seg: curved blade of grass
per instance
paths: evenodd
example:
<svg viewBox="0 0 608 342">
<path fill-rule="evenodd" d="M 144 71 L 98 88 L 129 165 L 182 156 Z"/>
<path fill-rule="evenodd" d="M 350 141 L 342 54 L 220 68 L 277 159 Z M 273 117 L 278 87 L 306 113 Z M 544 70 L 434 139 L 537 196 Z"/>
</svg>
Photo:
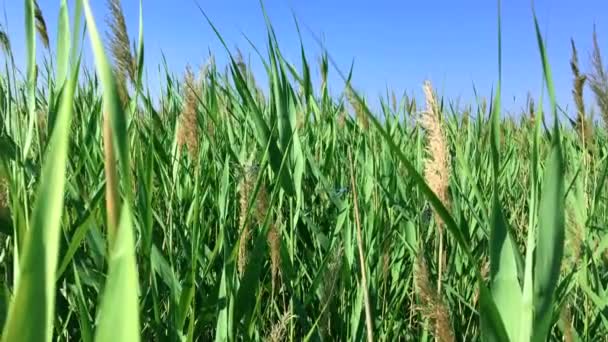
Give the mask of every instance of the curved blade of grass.
<svg viewBox="0 0 608 342">
<path fill-rule="evenodd" d="M 271 133 L 269 126 L 266 122 L 263 115 L 262 110 L 256 102 L 250 91 L 237 63 L 220 33 L 207 15 L 197 2 L 197 6 L 229 55 L 231 67 L 231 73 L 238 92 L 245 104 L 245 107 L 249 109 L 248 114 L 250 114 L 255 127 L 255 135 L 260 147 L 266 147 L 269 143 L 270 153 L 270 165 L 274 173 L 279 177 L 280 183 L 286 193 L 292 197 L 295 193 L 294 185 L 291 174 L 289 169 L 284 169 L 280 174 L 282 156 L 287 151 L 281 151 L 276 138 Z"/>
<path fill-rule="evenodd" d="M 57 57 L 56 76 L 56 80 L 57 91 L 62 87 L 67 76 L 69 64 L 70 44 L 71 46 L 70 35 L 70 31 L 68 13 L 67 0 L 62 0 L 61 2 L 58 23 L 58 32 L 57 49 L 56 53 Z"/>
<path fill-rule="evenodd" d="M 139 31 L 137 53 L 136 57 L 137 59 L 137 80 L 136 89 L 139 93 L 142 89 L 143 70 L 144 64 L 144 47 L 143 24 L 143 4 L 142 0 L 139 0 Z"/>
<path fill-rule="evenodd" d="M 493 187 L 492 202 L 492 218 L 490 230 L 490 261 L 491 291 L 503 324 L 510 339 L 514 339 L 519 330 L 519 320 L 521 297 L 521 289 L 519 285 L 517 274 L 517 264 L 515 251 L 517 247 L 513 242 L 503 215 L 499 197 L 500 149 L 500 117 L 501 95 L 502 69 L 501 12 L 501 4 L 499 0 L 498 5 L 498 84 L 492 107 L 490 123 L 490 143 L 491 151 Z M 482 317 L 487 313 L 481 312 Z"/>
<path fill-rule="evenodd" d="M 539 204 L 537 242 L 534 270 L 534 326 L 533 341 L 543 341 L 547 339 L 553 320 L 554 291 L 557 286 L 563 253 L 565 232 L 565 210 L 564 165 L 555 93 L 550 67 L 546 53 L 544 43 L 540 31 L 536 14 L 534 14 L 534 20 L 538 44 L 552 112 L 554 121 L 553 136 L 551 149 L 544 175 L 543 187 Z"/>
<path fill-rule="evenodd" d="M 131 173 L 129 159 L 127 124 L 126 118 L 118 96 L 116 82 L 102 43 L 88 0 L 83 0 L 84 11 L 95 62 L 97 72 L 104 89 L 103 100 L 103 111 L 109 116 L 114 145 L 114 149 L 118 158 L 121 178 L 123 183 L 123 189 L 130 189 L 125 192 L 126 202 L 130 204 L 133 203 L 131 190 Z"/>
<path fill-rule="evenodd" d="M 129 164 L 129 155 L 126 119 L 117 92 L 116 83 L 103 47 L 88 0 L 84 0 L 83 5 L 91 43 L 98 75 L 104 88 L 104 111 L 109 119 L 111 127 L 113 144 L 119 163 L 126 200 L 121 209 L 121 214 L 114 241 L 110 247 L 109 273 L 103 295 L 100 312 L 100 322 L 96 332 L 96 341 L 140 341 L 137 268 L 135 258 L 131 206 L 132 202 L 131 172 Z"/>
<path fill-rule="evenodd" d="M 138 284 L 133 235 L 133 230 L 129 205 L 125 204 L 122 209 L 121 219 L 115 242 L 110 253 L 108 269 L 109 271 L 100 305 L 99 320 L 95 335 L 95 341 L 117 342 L 121 341 L 135 342 L 140 341 L 139 322 Z"/>
<path fill-rule="evenodd" d="M 3 330 L 2 341 L 51 341 L 54 318 L 55 295 L 55 282 L 59 245 L 59 234 L 64 201 L 65 175 L 69 145 L 68 141 L 72 117 L 73 100 L 78 74 L 75 69 L 63 94 L 57 119 L 43 167 L 41 179 L 32 216 L 31 226 L 26 234 L 23 246 L 19 271 L 19 280 L 14 299 L 10 306 L 8 318 Z"/>
<path fill-rule="evenodd" d="M 81 53 L 80 48 L 80 43 L 83 38 L 84 40 L 84 32 L 81 33 L 82 20 L 83 6 L 82 0 L 76 0 L 73 15 L 74 15 L 73 20 L 73 37 L 71 45 L 71 51 L 70 60 L 72 64 L 76 63 L 78 54 Z"/>
<path fill-rule="evenodd" d="M 36 75 L 37 71 L 36 58 L 36 49 L 35 30 L 34 11 L 35 9 L 34 0 L 25 0 L 25 23 L 27 59 L 27 102 L 28 126 L 23 147 L 22 157 L 25 158 L 28 154 L 33 139 L 34 131 L 34 125 L 36 117 L 35 112 L 36 96 L 35 98 L 36 86 Z"/>
</svg>

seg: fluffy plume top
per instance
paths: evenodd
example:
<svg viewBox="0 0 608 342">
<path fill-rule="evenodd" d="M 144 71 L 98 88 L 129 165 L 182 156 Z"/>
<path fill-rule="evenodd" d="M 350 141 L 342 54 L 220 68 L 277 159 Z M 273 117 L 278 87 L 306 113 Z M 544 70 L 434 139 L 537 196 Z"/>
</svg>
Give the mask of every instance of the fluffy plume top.
<svg viewBox="0 0 608 342">
<path fill-rule="evenodd" d="M 50 48 L 49 47 L 49 39 L 46 22 L 45 21 L 41 10 L 39 6 L 37 1 L 34 1 L 34 7 L 35 5 L 34 13 L 35 23 L 36 29 L 43 44 L 46 49 Z"/>
<path fill-rule="evenodd" d="M 584 86 L 587 79 L 586 75 L 580 73 L 578 61 L 578 55 L 574 40 L 571 40 L 572 51 L 572 55 L 570 63 L 571 68 L 574 79 L 573 80 L 573 88 L 572 92 L 577 111 L 576 116 L 576 124 L 577 132 L 584 144 L 590 138 L 591 132 L 591 128 L 586 118 L 584 105 L 583 92 Z"/>
<path fill-rule="evenodd" d="M 108 0 L 108 5 L 111 16 L 108 20 L 108 25 L 111 31 L 109 35 L 111 49 L 114 62 L 115 73 L 119 84 L 119 92 L 123 84 L 126 89 L 126 79 L 129 78 L 134 85 L 136 78 L 136 65 L 135 60 L 131 52 L 130 43 L 127 31 L 126 22 L 121 5 L 120 0 Z"/>
<path fill-rule="evenodd" d="M 10 54 L 11 48 L 10 42 L 9 38 L 7 34 L 4 30 L 2 26 L 0 24 L 0 47 L 4 52 L 6 55 Z"/>
<path fill-rule="evenodd" d="M 448 148 L 441 124 L 439 110 L 433 92 L 431 83 L 426 81 L 423 88 L 426 100 L 426 110 L 422 113 L 421 123 L 427 134 L 427 158 L 425 162 L 425 171 L 424 169 L 425 178 L 430 187 L 436 195 L 442 202 L 444 206 L 449 207 L 449 195 L 448 190 L 450 167 L 450 157 Z M 437 219 L 441 224 L 441 221 L 437 215 Z"/>
<path fill-rule="evenodd" d="M 199 138 L 200 136 L 197 110 L 198 104 L 198 99 L 197 92 L 199 89 L 193 73 L 190 67 L 188 67 L 185 74 L 184 89 L 184 101 L 185 101 L 181 115 L 180 125 L 178 137 L 178 143 L 181 149 L 182 145 L 186 145 L 192 160 L 197 160 L 199 149 Z"/>
<path fill-rule="evenodd" d="M 591 59 L 593 70 L 589 78 L 589 82 L 591 89 L 595 95 L 597 103 L 604 121 L 605 126 L 608 127 L 608 73 L 604 67 L 597 37 L 597 33 L 594 26 L 593 39 L 593 51 Z"/>
</svg>

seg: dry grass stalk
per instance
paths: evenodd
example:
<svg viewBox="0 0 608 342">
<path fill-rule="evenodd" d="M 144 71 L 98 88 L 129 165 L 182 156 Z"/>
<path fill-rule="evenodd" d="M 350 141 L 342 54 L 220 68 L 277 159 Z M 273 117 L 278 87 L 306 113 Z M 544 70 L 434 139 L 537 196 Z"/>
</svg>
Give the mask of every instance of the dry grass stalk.
<svg viewBox="0 0 608 342">
<path fill-rule="evenodd" d="M 449 191 L 450 157 L 446 139 L 443 132 L 439 109 L 434 95 L 431 83 L 428 80 L 423 86 L 426 102 L 426 109 L 423 113 L 421 119 L 421 123 L 427 134 L 427 157 L 425 161 L 425 179 L 431 189 L 446 208 L 450 208 Z M 437 223 L 438 231 L 439 249 L 438 258 L 439 270 L 437 286 L 437 292 L 441 292 L 442 275 L 443 265 L 443 237 L 444 223 L 440 216 L 435 211 L 435 219 Z"/>
<path fill-rule="evenodd" d="M 120 0 L 108 0 L 108 5 L 111 17 L 108 21 L 108 25 L 111 29 L 110 40 L 110 46 L 114 62 L 114 72 L 120 99 L 125 107 L 129 100 L 127 85 L 127 79 L 130 79 L 134 85 L 136 81 L 136 62 L 131 52 L 130 43 L 127 31 L 126 23 L 121 5 Z"/>
<path fill-rule="evenodd" d="M 185 76 L 184 89 L 184 104 L 180 119 L 180 123 L 178 135 L 178 145 L 180 149 L 185 145 L 188 149 L 189 154 L 192 160 L 197 160 L 199 149 L 199 126 L 197 110 L 198 104 L 198 98 L 196 92 L 200 89 L 196 85 L 195 79 L 191 69 L 187 67 Z"/>
<path fill-rule="evenodd" d="M 451 342 L 455 340 L 450 321 L 448 309 L 447 307 L 439 295 L 432 288 L 429 279 L 429 273 L 425 262 L 422 256 L 418 256 L 416 264 L 415 283 L 421 305 L 420 310 L 425 318 L 429 320 L 434 327 L 435 334 L 438 341 L 445 342 Z"/>
<path fill-rule="evenodd" d="M 591 128 L 587 120 L 585 113 L 583 93 L 584 86 L 587 79 L 586 75 L 580 73 L 578 62 L 578 55 L 574 40 L 571 40 L 572 54 L 570 64 L 574 79 L 573 82 L 573 88 L 572 92 L 577 111 L 576 120 L 576 129 L 583 144 L 583 146 L 587 146 L 587 141 L 591 136 Z"/>
<path fill-rule="evenodd" d="M 591 59 L 593 71 L 589 76 L 589 82 L 591 89 L 595 95 L 597 104 L 600 110 L 605 125 L 608 129 L 608 72 L 604 67 L 598 42 L 596 30 L 594 26 L 593 37 L 593 50 Z"/>
<path fill-rule="evenodd" d="M 49 47 L 49 39 L 47 27 L 46 23 L 44 19 L 43 14 L 39 6 L 37 1 L 34 1 L 34 6 L 35 6 L 34 10 L 35 26 L 39 36 L 44 46 L 47 50 Z"/>
<path fill-rule="evenodd" d="M 116 159 L 114 153 L 112 131 L 109 115 L 105 113 L 103 121 L 103 132 L 104 154 L 104 166 L 106 181 L 106 208 L 108 231 L 108 239 L 110 246 L 112 246 L 118 225 L 119 211 L 118 178 L 116 168 Z"/>
</svg>

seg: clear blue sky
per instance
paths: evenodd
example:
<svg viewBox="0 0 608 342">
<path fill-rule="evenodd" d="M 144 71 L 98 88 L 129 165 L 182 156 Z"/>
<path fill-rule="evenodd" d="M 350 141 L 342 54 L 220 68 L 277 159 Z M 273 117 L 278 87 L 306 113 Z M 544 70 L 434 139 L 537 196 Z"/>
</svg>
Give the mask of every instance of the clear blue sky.
<svg viewBox="0 0 608 342">
<path fill-rule="evenodd" d="M 288 59 L 299 65 L 299 43 L 292 15 L 293 10 L 302 27 L 307 27 L 323 39 L 330 54 L 345 72 L 353 59 L 355 63 L 354 83 L 356 87 L 370 97 L 375 98 L 389 88 L 398 92 L 407 91 L 419 95 L 422 82 L 429 78 L 443 94 L 453 99 L 461 97 L 463 103 L 473 100 L 472 83 L 482 95 L 488 96 L 497 79 L 497 39 L 496 0 L 427 1 L 388 1 L 266 0 L 265 5 L 276 31 L 283 51 Z M 150 84 L 158 83 L 158 66 L 161 60 L 161 51 L 165 53 L 171 70 L 180 74 L 187 62 L 196 65 L 203 64 L 210 49 L 220 64 L 225 61 L 226 53 L 192 0 L 145 0 L 144 5 L 144 24 L 147 68 Z M 593 26 L 596 24 L 602 50 L 608 59 L 608 2 L 604 0 L 535 0 L 535 6 L 543 33 L 548 42 L 548 52 L 560 104 L 571 105 L 570 37 L 576 41 L 583 70 L 588 70 Z M 503 35 L 503 109 L 514 110 L 520 109 L 529 90 L 537 98 L 541 88 L 542 72 L 534 31 L 530 0 L 505 0 L 502 5 Z M 231 47 L 239 46 L 247 56 L 251 51 L 242 34 L 246 35 L 265 52 L 266 31 L 259 3 L 255 0 L 198 0 L 202 8 L 207 12 Z M 8 18 L 8 29 L 18 62 L 24 60 L 23 27 L 23 0 L 1 0 Z M 48 23 L 53 45 L 59 0 L 38 0 Z M 137 37 L 138 0 L 122 0 L 132 40 Z M 304 28 L 303 35 L 308 57 L 314 66 L 321 51 L 308 29 Z M 93 0 L 93 10 L 104 31 L 107 13 L 105 1 Z M 334 92 L 341 91 L 342 83 L 336 73 L 330 69 L 330 85 Z M 256 56 L 250 53 L 259 80 L 264 79 Z"/>
</svg>

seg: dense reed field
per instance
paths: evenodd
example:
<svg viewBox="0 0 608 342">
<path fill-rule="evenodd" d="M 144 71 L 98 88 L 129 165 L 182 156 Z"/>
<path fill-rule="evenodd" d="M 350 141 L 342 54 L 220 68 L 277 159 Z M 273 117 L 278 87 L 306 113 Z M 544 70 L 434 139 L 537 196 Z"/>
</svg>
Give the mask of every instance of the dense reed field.
<svg viewBox="0 0 608 342">
<path fill-rule="evenodd" d="M 577 108 L 561 111 L 553 90 L 550 67 L 534 15 L 530 14 L 530 31 L 539 41 L 537 61 L 544 66 L 545 96 L 516 117 L 501 114 L 499 71 L 494 96 L 462 107 L 436 93 L 431 83 L 420 81 L 426 100 L 423 104 L 407 96 L 387 95 L 374 113 L 345 73 L 342 93 L 329 95 L 327 73 L 335 72 L 330 51 L 319 58 L 302 51 L 300 61 L 288 61 L 282 55 L 269 20 L 266 48 L 257 50 L 267 72 L 268 84 L 259 84 L 239 53 L 215 51 L 229 56 L 227 67 L 218 66 L 212 58 L 198 71 L 191 69 L 176 77 L 166 69 L 161 96 L 151 95 L 144 79 L 143 16 L 139 18 L 139 37 L 128 37 L 119 0 L 108 0 L 111 32 L 98 32 L 99 13 L 91 13 L 88 0 L 76 0 L 70 19 L 67 0 L 61 0 L 58 32 L 49 33 L 35 0 L 24 0 L 28 70 L 17 72 L 9 38 L 2 32 L 4 70 L 0 74 L 0 317 L 3 341 L 133 341 L 282 340 L 541 341 L 605 341 L 608 334 L 608 202 L 606 198 L 608 103 L 608 73 L 603 66 L 596 36 L 591 70 L 580 70 L 576 49 L 572 43 L 573 94 Z M 94 71 L 81 66 L 82 50 L 92 47 Z M 597 103 L 584 104 L 583 90 L 594 93 Z M 37 49 L 47 52 L 45 61 L 36 61 Z M 49 46 L 49 34 L 57 34 L 57 47 Z M 321 84 L 312 83 L 311 74 L 320 72 Z M 591 107 L 602 116 L 590 118 Z M 500 45 L 500 13 L 497 18 Z"/>
</svg>

